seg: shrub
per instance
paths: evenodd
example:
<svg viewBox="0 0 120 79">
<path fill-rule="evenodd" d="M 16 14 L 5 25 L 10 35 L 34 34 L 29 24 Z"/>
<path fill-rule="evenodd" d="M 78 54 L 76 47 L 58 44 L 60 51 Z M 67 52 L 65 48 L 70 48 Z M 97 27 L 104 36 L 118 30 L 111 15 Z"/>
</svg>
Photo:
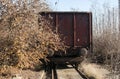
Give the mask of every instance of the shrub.
<svg viewBox="0 0 120 79">
<path fill-rule="evenodd" d="M 11 0 L 1 0 L 1 3 L 4 9 L 2 10 L 4 10 L 1 16 L 0 23 L 1 27 L 0 25 L 0 54 L 1 56 L 0 61 L 0 65 L 17 66 L 15 67 L 22 68 L 34 68 L 36 64 L 37 64 L 41 61 L 39 61 L 40 58 L 45 59 L 49 54 L 54 53 L 54 51 L 60 50 L 64 50 L 64 45 L 59 37 L 59 34 L 53 32 L 49 26 L 53 26 L 52 25 L 49 20 L 45 20 L 44 18 L 39 15 L 38 16 L 37 10 L 39 6 L 36 4 L 40 3 L 39 0 L 32 0 L 32 2 L 30 2 L 26 0 L 16 0 L 16 2 L 15 2 Z M 38 17 L 40 20 L 40 22 L 38 22 Z M 41 8 L 43 8 L 42 6 Z"/>
</svg>

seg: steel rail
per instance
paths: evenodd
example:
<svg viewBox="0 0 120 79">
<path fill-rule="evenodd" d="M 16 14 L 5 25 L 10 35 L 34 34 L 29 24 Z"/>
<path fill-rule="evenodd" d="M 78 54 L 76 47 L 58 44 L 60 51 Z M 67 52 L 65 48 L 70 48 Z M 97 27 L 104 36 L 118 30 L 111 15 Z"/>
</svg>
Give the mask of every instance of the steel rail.
<svg viewBox="0 0 120 79">
<path fill-rule="evenodd" d="M 73 67 L 79 74 L 83 79 L 91 79 L 87 77 L 81 70 L 77 68 L 73 65 L 72 64 Z"/>
<path fill-rule="evenodd" d="M 48 65 L 49 68 L 48 69 L 46 72 L 47 73 L 46 76 L 47 78 L 45 79 L 58 79 L 58 75 L 56 69 L 57 69 L 55 64 L 51 63 L 53 64 Z M 77 72 L 83 79 L 91 79 L 89 78 L 79 69 L 78 69 L 73 65 L 72 64 L 73 67 Z"/>
</svg>

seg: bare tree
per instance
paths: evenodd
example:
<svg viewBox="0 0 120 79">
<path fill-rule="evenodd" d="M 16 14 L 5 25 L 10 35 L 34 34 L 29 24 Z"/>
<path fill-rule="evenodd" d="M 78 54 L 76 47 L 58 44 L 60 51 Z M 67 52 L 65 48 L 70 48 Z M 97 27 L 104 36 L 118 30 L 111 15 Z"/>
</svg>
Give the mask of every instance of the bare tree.
<svg viewBox="0 0 120 79">
<path fill-rule="evenodd" d="M 120 33 L 120 0 L 118 0 L 118 2 L 119 6 L 118 4 L 119 10 L 119 35 Z"/>
</svg>

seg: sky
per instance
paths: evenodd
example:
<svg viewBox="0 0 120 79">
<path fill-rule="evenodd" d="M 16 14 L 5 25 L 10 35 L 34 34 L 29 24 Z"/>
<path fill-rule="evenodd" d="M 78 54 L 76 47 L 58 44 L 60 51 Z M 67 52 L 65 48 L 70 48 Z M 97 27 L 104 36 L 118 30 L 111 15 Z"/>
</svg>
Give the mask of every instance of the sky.
<svg viewBox="0 0 120 79">
<path fill-rule="evenodd" d="M 95 6 L 100 7 L 105 3 L 111 7 L 118 7 L 118 0 L 46 0 L 47 2 L 54 11 L 74 11 L 72 10 L 79 11 L 90 11 L 91 7 L 91 6 Z"/>
</svg>

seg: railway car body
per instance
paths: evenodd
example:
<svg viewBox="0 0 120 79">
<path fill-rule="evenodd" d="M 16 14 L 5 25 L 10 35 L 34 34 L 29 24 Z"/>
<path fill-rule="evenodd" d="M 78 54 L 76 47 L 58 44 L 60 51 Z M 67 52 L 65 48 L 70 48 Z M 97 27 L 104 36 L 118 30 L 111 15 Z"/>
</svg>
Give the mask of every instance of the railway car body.
<svg viewBox="0 0 120 79">
<path fill-rule="evenodd" d="M 40 15 L 46 17 L 46 18 L 51 17 L 53 23 L 52 23 L 54 27 L 51 27 L 52 29 L 57 31 L 59 33 L 62 40 L 63 42 L 64 40 L 65 45 L 69 47 L 66 51 L 66 53 L 61 55 L 57 55 L 57 52 L 54 56 L 50 57 L 50 60 L 57 63 L 61 63 L 66 62 L 64 63 L 73 62 L 80 62 L 82 58 L 81 57 L 87 53 L 92 52 L 92 13 L 88 12 L 40 12 Z"/>
</svg>

